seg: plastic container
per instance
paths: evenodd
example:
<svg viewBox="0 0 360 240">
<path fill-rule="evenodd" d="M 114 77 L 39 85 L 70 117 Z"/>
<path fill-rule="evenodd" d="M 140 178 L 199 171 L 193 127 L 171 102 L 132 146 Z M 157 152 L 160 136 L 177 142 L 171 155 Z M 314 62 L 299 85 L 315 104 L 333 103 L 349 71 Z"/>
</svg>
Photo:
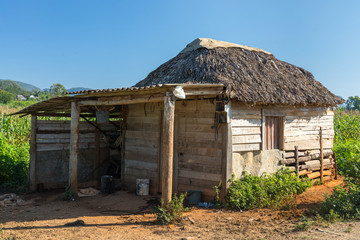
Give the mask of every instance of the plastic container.
<svg viewBox="0 0 360 240">
<path fill-rule="evenodd" d="M 188 196 L 189 204 L 197 204 L 201 201 L 202 193 L 201 191 L 195 191 L 189 190 L 187 196 Z"/>
<path fill-rule="evenodd" d="M 107 175 L 105 175 L 101 177 L 101 193 L 105 194 L 109 194 L 114 193 L 115 189 L 115 185 L 114 183 L 113 176 Z"/>
<path fill-rule="evenodd" d="M 149 194 L 149 186 L 150 180 L 148 179 L 136 179 L 136 194 L 140 196 L 150 195 Z"/>
</svg>

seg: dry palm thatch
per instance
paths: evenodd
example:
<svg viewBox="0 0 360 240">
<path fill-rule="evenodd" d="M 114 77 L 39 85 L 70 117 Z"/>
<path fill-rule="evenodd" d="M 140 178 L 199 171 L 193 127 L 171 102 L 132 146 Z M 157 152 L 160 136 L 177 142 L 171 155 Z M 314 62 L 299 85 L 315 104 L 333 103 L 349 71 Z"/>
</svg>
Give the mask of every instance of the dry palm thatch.
<svg viewBox="0 0 360 240">
<path fill-rule="evenodd" d="M 135 85 L 136 87 L 140 87 L 158 84 L 175 83 L 207 84 L 211 83 L 218 84 L 220 83 L 225 85 L 230 98 L 246 103 L 253 104 L 270 104 L 303 105 L 332 106 L 342 103 L 344 100 L 336 96 L 315 79 L 311 73 L 301 68 L 277 59 L 271 54 L 260 49 L 208 39 L 196 39 L 175 57 L 165 63 L 149 74 L 146 78 Z"/>
</svg>

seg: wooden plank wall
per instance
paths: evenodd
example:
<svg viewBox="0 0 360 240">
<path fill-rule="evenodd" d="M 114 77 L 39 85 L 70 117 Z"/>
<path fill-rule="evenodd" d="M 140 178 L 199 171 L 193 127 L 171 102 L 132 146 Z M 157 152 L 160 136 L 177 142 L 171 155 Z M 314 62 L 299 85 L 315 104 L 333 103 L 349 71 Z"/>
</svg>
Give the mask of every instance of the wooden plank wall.
<svg viewBox="0 0 360 240">
<path fill-rule="evenodd" d="M 55 121 L 37 120 L 37 133 L 36 137 L 37 149 L 38 152 L 47 151 L 52 151 L 69 150 L 70 138 L 70 121 Z M 95 145 L 95 127 L 86 122 L 81 121 L 79 131 L 79 149 L 93 149 Z M 109 123 L 100 125 L 103 131 L 116 131 L 115 127 Z M 100 148 L 106 147 L 106 143 L 104 141 L 100 141 Z"/>
<path fill-rule="evenodd" d="M 305 107 L 301 108 L 287 107 L 264 107 L 263 109 L 260 107 L 250 107 L 236 102 L 232 102 L 232 130 L 233 152 L 241 152 L 261 150 L 262 136 L 262 114 L 265 116 L 280 116 L 284 117 L 284 150 L 294 150 L 294 146 L 298 146 L 300 150 L 304 150 L 319 149 L 319 132 L 321 126 L 323 129 L 324 149 L 328 149 L 332 148 L 334 134 L 333 123 L 333 111 L 327 108 L 322 107 Z"/>
<path fill-rule="evenodd" d="M 163 108 L 163 103 L 148 103 L 144 104 L 138 104 L 128 105 L 128 109 L 127 126 L 125 138 L 125 158 L 124 183 L 126 188 L 133 191 L 136 189 L 136 179 L 141 178 L 150 179 L 150 193 L 155 194 L 160 191 L 160 183 L 159 179 L 160 175 L 159 169 L 160 163 L 160 144 L 161 124 Z"/>
<path fill-rule="evenodd" d="M 178 166 L 174 166 L 176 172 L 174 176 L 178 175 L 177 184 L 177 188 L 179 192 L 187 192 L 193 190 L 203 191 L 203 200 L 212 200 L 215 194 L 213 187 L 219 184 L 221 177 L 222 137 L 221 128 L 215 124 L 215 102 L 208 100 L 196 100 L 191 101 L 176 102 L 175 113 L 175 121 L 179 121 L 175 125 L 178 129 L 176 130 L 177 134 L 177 139 L 175 140 L 177 152 L 175 152 Z"/>
<path fill-rule="evenodd" d="M 37 120 L 36 141 L 36 157 L 37 155 L 36 173 L 37 183 L 43 183 L 46 188 L 54 188 L 63 187 L 67 184 L 69 161 L 70 129 L 70 121 L 57 121 Z M 78 172 L 79 182 L 94 180 L 95 152 L 95 127 L 84 121 L 80 121 L 79 138 L 79 167 Z M 105 162 L 109 155 L 109 150 L 106 142 L 102 139 L 100 139 L 100 164 Z M 105 124 L 101 124 L 101 129 L 108 132 L 116 132 L 116 127 L 109 123 Z M 100 173 L 103 174 L 107 166 L 102 165 Z"/>
<path fill-rule="evenodd" d="M 262 139 L 261 135 L 262 117 L 261 107 L 250 107 L 236 102 L 232 102 L 231 108 L 232 114 L 232 151 L 235 152 L 258 151 L 261 150 L 261 143 Z"/>
<path fill-rule="evenodd" d="M 299 150 L 307 150 L 320 149 L 319 136 L 320 126 L 323 130 L 323 135 L 324 149 L 331 149 L 333 145 L 334 132 L 333 123 L 334 112 L 332 110 L 325 108 L 318 108 L 298 108 L 286 109 L 285 123 L 284 132 L 284 150 L 294 150 L 294 146 L 298 146 Z"/>
</svg>

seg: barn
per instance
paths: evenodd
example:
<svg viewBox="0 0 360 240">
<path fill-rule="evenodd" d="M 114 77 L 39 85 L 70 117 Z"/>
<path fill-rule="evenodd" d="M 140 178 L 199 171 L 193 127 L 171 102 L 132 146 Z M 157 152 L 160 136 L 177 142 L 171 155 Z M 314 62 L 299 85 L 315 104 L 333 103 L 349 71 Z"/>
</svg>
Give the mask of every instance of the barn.
<svg viewBox="0 0 360 240">
<path fill-rule="evenodd" d="M 162 193 L 163 198 L 168 202 L 172 193 L 196 190 L 202 191 L 204 200 L 210 200 L 214 195 L 213 186 L 221 185 L 224 193 L 233 174 L 239 178 L 243 171 L 257 175 L 274 172 L 286 165 L 297 174 L 325 180 L 334 176 L 335 160 L 332 152 L 334 131 L 333 124 L 334 108 L 343 101 L 314 79 L 311 73 L 301 68 L 277 59 L 269 52 L 256 48 L 204 38 L 199 38 L 187 45 L 178 55 L 161 65 L 133 87 L 73 92 L 67 96 L 54 98 L 35 104 L 16 113 L 22 116 L 32 115 L 30 174 L 31 189 L 35 190 L 39 185 L 45 188 L 56 188 L 68 185 L 75 192 L 79 187 L 97 185 L 102 175 L 111 173 L 123 189 L 134 191 L 136 179 L 143 178 L 150 179 L 150 194 Z"/>
</svg>

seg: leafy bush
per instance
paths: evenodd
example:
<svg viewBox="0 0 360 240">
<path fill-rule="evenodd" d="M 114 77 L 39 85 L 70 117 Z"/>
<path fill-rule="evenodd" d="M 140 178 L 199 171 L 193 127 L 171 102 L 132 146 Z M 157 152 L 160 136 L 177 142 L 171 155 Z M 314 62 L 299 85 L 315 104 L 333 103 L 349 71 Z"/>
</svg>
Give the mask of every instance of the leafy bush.
<svg viewBox="0 0 360 240">
<path fill-rule="evenodd" d="M 333 149 L 336 154 L 338 170 L 339 174 L 352 178 L 355 178 L 360 177 L 360 141 L 350 140 L 345 140 L 347 141 L 337 142 L 335 145 Z"/>
<path fill-rule="evenodd" d="M 303 193 L 306 190 L 311 186 L 311 181 L 308 179 L 301 179 L 297 176 L 293 174 L 287 169 L 283 169 L 272 175 L 253 176 L 245 173 L 243 173 L 242 179 L 232 179 L 226 197 L 226 206 L 230 208 L 239 210 L 266 207 L 278 207 L 288 201 L 291 201 L 295 195 Z"/>
<path fill-rule="evenodd" d="M 360 219 L 360 188 L 359 184 L 349 181 L 348 180 L 344 187 L 340 186 L 336 187 L 333 192 L 331 196 L 327 196 L 325 201 L 323 202 L 319 211 L 325 218 L 331 221 L 338 219 L 336 218 L 347 219 Z"/>
<path fill-rule="evenodd" d="M 170 202 L 164 206 L 163 207 L 159 206 L 157 208 L 155 211 L 157 216 L 156 221 L 157 223 L 162 225 L 179 222 L 181 221 L 183 213 L 188 210 L 184 206 L 184 200 L 186 196 L 186 193 L 178 196 L 175 194 Z"/>
</svg>

